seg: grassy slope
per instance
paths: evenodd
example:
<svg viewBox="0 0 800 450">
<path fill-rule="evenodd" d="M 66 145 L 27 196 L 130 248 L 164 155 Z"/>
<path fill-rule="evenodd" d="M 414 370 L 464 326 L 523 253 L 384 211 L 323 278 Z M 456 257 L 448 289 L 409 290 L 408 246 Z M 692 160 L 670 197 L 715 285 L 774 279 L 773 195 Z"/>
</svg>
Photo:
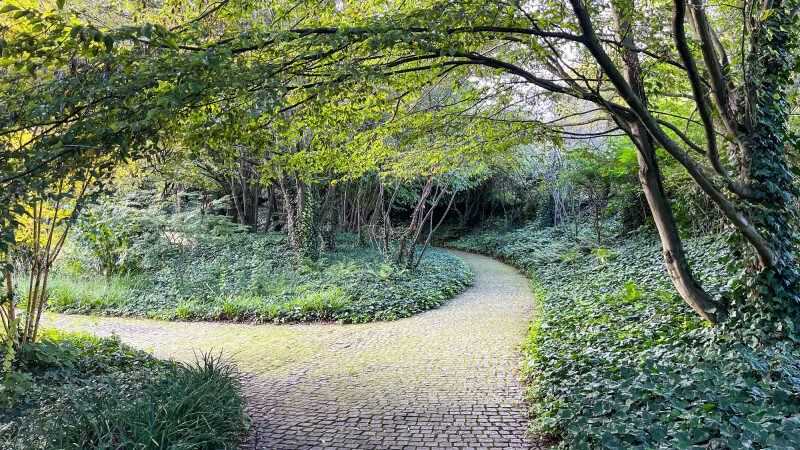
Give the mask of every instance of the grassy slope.
<svg viewBox="0 0 800 450">
<path fill-rule="evenodd" d="M 496 255 L 525 270 L 533 278 L 541 309 L 540 318 L 532 324 L 525 348 L 527 355 L 525 370 L 529 378 L 535 431 L 560 437 L 562 447 L 651 448 L 766 448 L 790 448 L 800 440 L 800 351 L 788 343 L 770 346 L 724 339 L 704 324 L 676 294 L 666 276 L 657 236 L 630 236 L 603 249 L 596 249 L 588 236 L 577 241 L 558 234 L 555 230 L 525 228 L 510 232 L 478 231 L 452 242 L 452 247 Z M 725 245 L 708 240 L 687 243 L 694 270 L 713 293 L 724 286 L 727 280 L 723 263 L 716 260 L 726 255 Z"/>
<path fill-rule="evenodd" d="M 56 311 L 151 317 L 172 320 L 227 320 L 265 322 L 329 320 L 347 322 L 364 322 L 374 320 L 392 320 L 436 307 L 471 284 L 472 275 L 467 265 L 455 256 L 433 249 L 427 251 L 418 271 L 398 270 L 385 263 L 383 257 L 369 249 L 359 248 L 352 236 L 345 236 L 338 243 L 337 250 L 316 261 L 305 260 L 297 264 L 283 234 L 233 236 L 196 245 L 181 254 L 169 248 L 142 262 L 145 271 L 134 276 L 113 276 L 108 278 L 88 275 L 79 276 L 63 269 L 54 276 L 49 288 L 50 308 Z"/>
<path fill-rule="evenodd" d="M 52 333 L 35 345 L 28 345 L 16 354 L 12 367 L 0 385 L 0 447 L 7 449 L 48 448 L 150 448 L 156 444 L 159 448 L 232 448 L 245 428 L 244 403 L 230 366 L 207 356 L 194 367 L 156 359 L 146 353 L 134 350 L 113 339 L 100 339 L 82 335 L 61 335 Z"/>
</svg>

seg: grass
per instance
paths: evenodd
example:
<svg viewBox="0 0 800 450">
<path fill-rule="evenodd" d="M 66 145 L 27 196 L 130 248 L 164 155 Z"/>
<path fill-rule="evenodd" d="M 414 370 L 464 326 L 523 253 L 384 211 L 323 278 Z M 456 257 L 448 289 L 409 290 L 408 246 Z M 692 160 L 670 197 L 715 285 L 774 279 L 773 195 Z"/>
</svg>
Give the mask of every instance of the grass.
<svg viewBox="0 0 800 450">
<path fill-rule="evenodd" d="M 121 276 L 109 277 L 95 275 L 73 276 L 68 276 L 57 274 L 48 281 L 48 296 L 66 304 L 75 305 L 75 308 L 90 310 L 100 308 L 106 305 L 122 302 L 129 291 L 135 288 L 135 280 L 130 277 Z"/>
<path fill-rule="evenodd" d="M 462 290 L 472 282 L 472 275 L 467 265 L 455 256 L 435 249 L 428 249 L 417 271 L 399 269 L 386 263 L 384 257 L 370 249 L 360 247 L 353 236 L 340 236 L 336 250 L 316 260 L 295 260 L 285 236 L 277 234 L 239 235 L 196 243 L 182 252 L 171 249 L 162 249 L 140 262 L 141 270 L 134 274 L 105 277 L 91 274 L 89 270 L 75 270 L 75 264 L 65 257 L 66 263 L 53 273 L 48 292 L 50 309 L 54 311 L 144 317 L 171 320 L 220 320 L 262 322 L 336 321 L 343 322 L 366 322 L 376 320 L 393 320 L 436 307 Z"/>
<path fill-rule="evenodd" d="M 51 331 L 39 343 L 26 346 L 16 354 L 10 371 L 0 386 L 0 409 L 3 419 L 0 429 L 0 447 L 7 449 L 51 448 L 135 449 L 140 448 L 205 449 L 233 448 L 246 428 L 243 399 L 231 365 L 212 355 L 201 355 L 195 364 L 189 365 L 155 359 L 146 353 L 134 350 L 115 339 L 104 339 L 72 334 L 64 335 Z"/>
</svg>

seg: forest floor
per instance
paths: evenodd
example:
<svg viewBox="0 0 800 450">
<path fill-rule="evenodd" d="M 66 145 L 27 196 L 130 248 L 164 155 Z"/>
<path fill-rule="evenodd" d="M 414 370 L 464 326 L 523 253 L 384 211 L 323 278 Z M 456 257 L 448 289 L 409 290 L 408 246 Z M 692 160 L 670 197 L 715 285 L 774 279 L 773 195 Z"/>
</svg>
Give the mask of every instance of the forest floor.
<svg viewBox="0 0 800 450">
<path fill-rule="evenodd" d="M 169 322 L 138 319 L 56 315 L 49 325 L 67 331 L 84 331 L 103 336 L 117 334 L 127 345 L 153 352 L 156 357 L 193 361 L 197 352 L 222 352 L 233 360 L 241 374 L 252 424 L 242 448 L 307 449 L 379 448 L 386 449 L 472 448 L 530 448 L 535 445 L 525 437 L 527 422 L 524 389 L 515 367 L 520 358 L 518 346 L 535 311 L 535 301 L 527 278 L 512 268 L 490 258 L 462 252 L 454 252 L 468 263 L 475 275 L 474 285 L 439 308 L 397 321 L 348 325 L 328 324 L 265 325 Z"/>
</svg>

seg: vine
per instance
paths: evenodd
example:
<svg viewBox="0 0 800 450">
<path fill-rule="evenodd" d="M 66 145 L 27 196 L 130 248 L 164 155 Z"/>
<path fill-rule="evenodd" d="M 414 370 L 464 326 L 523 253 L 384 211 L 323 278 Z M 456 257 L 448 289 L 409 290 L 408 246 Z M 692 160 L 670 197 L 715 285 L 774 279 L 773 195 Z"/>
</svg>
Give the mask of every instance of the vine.
<svg viewBox="0 0 800 450">
<path fill-rule="evenodd" d="M 745 276 L 736 286 L 732 298 L 733 307 L 728 327 L 737 328 L 739 324 L 749 324 L 747 329 L 757 329 L 761 339 L 784 336 L 797 340 L 796 328 L 800 321 L 800 297 L 796 264 L 793 247 L 797 240 L 795 226 L 797 215 L 793 206 L 797 199 L 798 189 L 793 183 L 792 171 L 786 157 L 788 148 L 798 149 L 797 137 L 788 127 L 789 106 L 788 89 L 799 65 L 796 55 L 798 34 L 796 17 L 791 11 L 794 1 L 782 8 L 774 9 L 764 17 L 752 37 L 752 49 L 748 58 L 750 90 L 754 93 L 754 130 L 749 135 L 740 137 L 752 148 L 749 173 L 754 194 L 747 206 L 750 218 L 775 251 L 777 262 L 773 267 L 760 266 L 754 256 L 744 257 L 742 263 L 735 263 L 733 269 L 744 270 Z M 736 245 L 741 252 L 740 243 L 734 239 Z"/>
</svg>

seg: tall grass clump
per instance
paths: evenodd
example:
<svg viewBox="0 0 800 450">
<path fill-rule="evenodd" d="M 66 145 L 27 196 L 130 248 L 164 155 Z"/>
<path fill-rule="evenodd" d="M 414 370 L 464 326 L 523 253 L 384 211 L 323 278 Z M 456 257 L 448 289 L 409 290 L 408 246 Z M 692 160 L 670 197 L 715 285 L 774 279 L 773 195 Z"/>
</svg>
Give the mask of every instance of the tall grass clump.
<svg viewBox="0 0 800 450">
<path fill-rule="evenodd" d="M 206 449 L 233 448 L 246 428 L 243 398 L 231 364 L 219 356 L 202 353 L 192 365 L 159 360 L 123 345 L 117 340 L 68 335 L 46 340 L 27 347 L 17 356 L 10 377 L 26 386 L 26 391 L 10 399 L 11 391 L 6 386 L 2 393 L 6 395 L 3 411 L 4 423 L 0 429 L 0 447 L 12 449 L 45 448 L 140 449 L 159 448 L 182 449 Z"/>
</svg>

